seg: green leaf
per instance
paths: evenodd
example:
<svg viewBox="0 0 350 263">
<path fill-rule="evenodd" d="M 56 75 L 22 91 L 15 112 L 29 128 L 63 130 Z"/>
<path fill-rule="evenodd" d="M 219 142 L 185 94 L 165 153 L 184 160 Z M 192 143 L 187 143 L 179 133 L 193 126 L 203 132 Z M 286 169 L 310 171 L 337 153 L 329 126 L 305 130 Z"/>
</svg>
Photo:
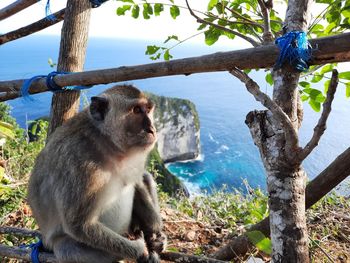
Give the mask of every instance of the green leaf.
<svg viewBox="0 0 350 263">
<path fill-rule="evenodd" d="M 304 102 L 308 100 L 309 98 L 309 96 L 304 94 L 304 95 L 301 96 L 301 100 Z"/>
<path fill-rule="evenodd" d="M 316 83 L 323 79 L 323 74 L 319 74 L 321 73 L 316 72 L 313 77 L 311 81 L 312 83 Z"/>
<path fill-rule="evenodd" d="M 265 237 L 263 233 L 260 231 L 250 231 L 246 233 L 250 241 L 260 250 L 268 254 L 271 254 L 272 252 L 272 246 L 271 241 L 269 238 Z"/>
<path fill-rule="evenodd" d="M 324 74 L 332 71 L 334 67 L 333 64 L 329 64 L 323 67 L 322 68 L 320 72 L 320 74 L 324 75 L 322 74 Z"/>
<path fill-rule="evenodd" d="M 140 7 L 138 5 L 134 5 L 132 9 L 132 17 L 136 19 L 139 17 Z"/>
<path fill-rule="evenodd" d="M 131 5 L 123 5 L 123 6 L 118 8 L 116 12 L 118 16 L 126 15 L 125 14 L 125 12 L 131 9 Z"/>
<path fill-rule="evenodd" d="M 342 10 L 341 13 L 344 17 L 349 18 L 350 18 L 350 6 L 348 6 L 348 7 Z"/>
<path fill-rule="evenodd" d="M 348 72 L 343 72 L 339 73 L 338 77 L 340 78 L 338 79 L 343 79 L 350 80 L 350 71 L 346 71 Z"/>
<path fill-rule="evenodd" d="M 174 57 L 169 53 L 169 49 L 168 48 L 165 52 L 163 58 L 164 56 L 164 60 L 168 61 L 172 58 Z"/>
<path fill-rule="evenodd" d="M 301 81 L 300 83 L 299 81 L 299 85 L 304 88 L 310 88 L 311 86 L 311 84 L 310 83 L 305 81 Z"/>
<path fill-rule="evenodd" d="M 322 93 L 322 92 L 316 89 L 310 88 L 306 88 L 308 89 L 304 89 L 303 92 L 308 94 L 311 100 L 313 100 L 320 103 L 323 103 L 325 99 L 325 97 Z"/>
<path fill-rule="evenodd" d="M 147 4 L 143 4 L 143 18 L 146 19 L 150 19 L 150 14 L 149 16 L 148 8 L 149 4 L 145 3 Z"/>
<path fill-rule="evenodd" d="M 311 106 L 314 111 L 319 112 L 321 108 L 321 103 L 315 101 L 311 99 L 309 101 L 309 105 Z"/>
<path fill-rule="evenodd" d="M 271 73 L 267 73 L 265 77 L 266 82 L 270 85 L 272 86 L 274 82 L 273 78 Z"/>
<path fill-rule="evenodd" d="M 15 137 L 14 128 L 11 124 L 5 122 L 1 122 L 0 120 L 0 137 L 3 138 L 11 138 L 13 139 Z"/>
<path fill-rule="evenodd" d="M 147 49 L 145 53 L 147 55 L 152 55 L 156 53 L 160 48 L 159 46 L 152 45 L 149 45 L 148 47 L 147 45 Z"/>
<path fill-rule="evenodd" d="M 348 82 L 344 85 L 346 85 L 346 97 L 349 98 L 350 98 L 350 82 Z"/>
<path fill-rule="evenodd" d="M 208 30 L 204 32 L 205 36 L 205 43 L 209 46 L 213 45 L 218 40 L 221 35 L 221 31 L 217 30 L 216 28 L 210 27 L 209 30 Z"/>
<path fill-rule="evenodd" d="M 178 6 L 174 5 L 170 7 L 170 13 L 172 18 L 175 19 L 180 15 L 180 10 Z"/>
<path fill-rule="evenodd" d="M 246 74 L 249 74 L 251 71 L 251 69 L 247 69 L 243 70 Z"/>
<path fill-rule="evenodd" d="M 163 4 L 159 3 L 156 3 L 154 6 L 154 10 L 155 16 L 159 16 L 162 11 L 164 11 L 164 7 Z"/>
<path fill-rule="evenodd" d="M 207 10 L 210 11 L 218 4 L 218 0 L 210 0 L 208 4 Z"/>
<path fill-rule="evenodd" d="M 175 41 L 179 41 L 178 36 L 174 35 L 170 35 L 172 36 L 168 36 L 168 38 L 163 42 L 166 43 L 172 39 L 177 40 Z"/>
</svg>

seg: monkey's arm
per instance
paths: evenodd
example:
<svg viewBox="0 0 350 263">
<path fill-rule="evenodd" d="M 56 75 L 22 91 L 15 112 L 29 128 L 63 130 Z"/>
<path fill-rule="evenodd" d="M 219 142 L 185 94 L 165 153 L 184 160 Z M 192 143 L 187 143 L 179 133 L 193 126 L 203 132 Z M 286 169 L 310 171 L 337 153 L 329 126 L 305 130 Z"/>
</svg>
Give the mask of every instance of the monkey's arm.
<svg viewBox="0 0 350 263">
<path fill-rule="evenodd" d="M 143 179 L 143 183 L 137 184 L 135 187 L 135 193 L 133 207 L 133 221 L 132 223 L 137 225 L 146 235 L 154 233 L 160 233 L 162 228 L 162 224 L 158 202 L 157 192 L 156 189 L 156 185 L 153 179 L 151 174 L 145 172 Z"/>
<path fill-rule="evenodd" d="M 64 203 L 67 204 L 63 207 L 61 217 L 64 217 L 63 225 L 64 231 L 73 238 L 78 241 L 89 246 L 106 251 L 122 259 L 128 258 L 129 259 L 134 259 L 144 255 L 147 252 L 143 238 L 132 241 L 114 232 L 98 221 L 96 209 L 97 197 L 96 193 L 91 194 L 87 197 L 75 199 L 71 197 L 67 199 L 72 201 Z M 80 202 L 80 200 L 84 200 L 84 202 Z"/>
</svg>

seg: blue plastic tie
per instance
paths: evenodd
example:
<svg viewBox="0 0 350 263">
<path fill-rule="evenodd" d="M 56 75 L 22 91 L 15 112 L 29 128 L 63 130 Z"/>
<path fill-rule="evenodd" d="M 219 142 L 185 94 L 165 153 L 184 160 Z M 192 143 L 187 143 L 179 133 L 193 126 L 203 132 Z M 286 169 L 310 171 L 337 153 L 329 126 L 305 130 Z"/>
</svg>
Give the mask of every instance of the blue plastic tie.
<svg viewBox="0 0 350 263">
<path fill-rule="evenodd" d="M 71 74 L 68 72 L 60 72 L 54 71 L 46 75 L 41 75 L 35 76 L 27 80 L 25 80 L 22 86 L 20 91 L 21 95 L 24 99 L 31 99 L 29 92 L 30 87 L 33 81 L 42 78 L 46 78 L 46 85 L 49 91 L 53 92 L 54 93 L 67 91 L 80 90 L 86 89 L 92 87 L 90 86 L 70 86 L 62 87 L 56 84 L 54 80 L 54 77 L 58 75 L 67 74 Z"/>
<path fill-rule="evenodd" d="M 90 0 L 91 3 L 93 8 L 96 8 L 103 4 L 105 2 L 109 0 Z"/>
<path fill-rule="evenodd" d="M 277 44 L 280 50 L 279 56 L 275 65 L 275 69 L 281 68 L 283 64 L 287 61 L 289 61 L 290 65 L 294 67 L 297 71 L 307 71 L 309 68 L 308 62 L 311 58 L 312 47 L 311 46 L 307 39 L 306 33 L 301 31 L 292 31 L 276 39 L 275 44 Z"/>
<path fill-rule="evenodd" d="M 56 18 L 52 13 L 50 7 L 50 0 L 47 0 L 47 2 L 45 8 L 46 19 L 51 20 L 49 21 L 53 21 L 57 19 Z"/>
<path fill-rule="evenodd" d="M 34 263 L 40 263 L 39 259 L 39 255 L 40 251 L 44 250 L 44 248 L 41 238 L 38 242 L 27 245 L 22 245 L 19 247 L 24 248 L 30 248 L 31 250 L 31 261 Z"/>
<path fill-rule="evenodd" d="M 29 89 L 33 81 L 41 78 L 45 78 L 47 76 L 45 75 L 38 75 L 26 80 L 25 80 L 21 88 L 20 93 L 23 98 L 27 100 L 32 100 L 29 93 Z"/>
</svg>

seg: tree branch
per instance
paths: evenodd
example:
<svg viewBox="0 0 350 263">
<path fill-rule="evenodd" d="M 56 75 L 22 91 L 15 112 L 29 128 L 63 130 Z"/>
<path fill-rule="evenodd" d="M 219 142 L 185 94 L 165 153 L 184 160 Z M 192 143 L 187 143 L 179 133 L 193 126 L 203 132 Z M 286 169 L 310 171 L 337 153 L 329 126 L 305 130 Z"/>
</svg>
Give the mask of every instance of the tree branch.
<svg viewBox="0 0 350 263">
<path fill-rule="evenodd" d="M 322 113 L 317 124 L 314 129 L 314 132 L 312 137 L 305 147 L 302 150 L 299 154 L 299 160 L 304 160 L 313 150 L 318 144 L 320 140 L 321 137 L 326 129 L 326 123 L 329 115 L 331 111 L 331 107 L 337 87 L 338 83 L 338 73 L 336 69 L 334 69 L 332 73 L 332 75 L 330 83 L 328 88 L 327 95 L 325 102 L 323 104 L 323 108 Z"/>
<path fill-rule="evenodd" d="M 181 253 L 173 252 L 164 252 L 160 254 L 160 259 L 168 261 L 190 263 L 223 263 L 227 261 L 222 261 L 217 259 L 201 256 L 189 255 Z M 31 261 L 31 249 L 27 248 L 13 247 L 0 244 L 0 256 L 11 258 L 22 259 L 22 260 Z M 40 262 L 58 262 L 54 254 L 46 252 L 39 252 L 39 258 Z M 26 231 L 30 232 L 30 230 L 24 229 Z"/>
<path fill-rule="evenodd" d="M 247 89 L 254 97 L 258 101 L 262 103 L 262 105 L 272 112 L 274 119 L 283 125 L 286 139 L 286 149 L 287 153 L 295 152 L 295 150 L 299 148 L 298 143 L 298 137 L 296 132 L 288 116 L 284 112 L 269 96 L 262 92 L 261 92 L 260 88 L 256 82 L 252 80 L 249 76 L 238 68 L 233 68 L 230 72 L 233 76 L 237 77 L 240 81 L 244 83 Z"/>
<path fill-rule="evenodd" d="M 174 60 L 163 62 L 152 63 L 141 65 L 79 72 L 73 74 L 59 75 L 54 78 L 55 82 L 60 86 L 70 86 L 81 85 L 86 86 L 150 78 L 163 76 L 182 75 L 180 74 L 188 75 L 196 73 L 222 71 L 227 71 L 234 67 L 242 69 L 265 68 L 270 68 L 274 65 L 279 53 L 279 49 L 274 45 L 267 45 L 247 49 L 224 52 L 218 52 L 213 54 Z M 349 46 L 350 38 L 350 33 L 344 33 L 344 34 L 310 40 L 311 44 L 319 48 L 313 52 L 314 53 L 309 65 L 346 61 L 350 61 L 350 50 Z M 0 101 L 3 101 L 20 97 L 19 91 L 25 79 L 18 79 L 16 80 L 0 81 Z M 45 78 L 32 82 L 30 93 L 32 94 L 39 93 L 47 91 Z"/>
<path fill-rule="evenodd" d="M 198 22 L 205 24 L 210 25 L 218 29 L 229 33 L 237 36 L 245 40 L 251 44 L 255 47 L 259 46 L 259 43 L 257 42 L 253 39 L 247 36 L 236 31 L 232 30 L 220 25 L 205 20 L 196 15 L 193 11 L 189 5 L 188 0 L 186 0 L 186 2 L 188 9 L 190 13 L 197 21 Z"/>
<path fill-rule="evenodd" d="M 10 234 L 22 236 L 37 237 L 41 238 L 41 235 L 39 231 L 35 230 L 21 228 L 4 226 L 0 226 L 0 234 Z"/>
<path fill-rule="evenodd" d="M 269 9 L 266 5 L 264 1 L 265 0 L 258 0 L 258 4 L 259 4 L 263 17 L 264 23 L 263 31 L 264 30 L 263 36 L 264 44 L 268 44 L 272 42 L 273 42 L 273 35 L 271 31 L 270 22 Z"/>
<path fill-rule="evenodd" d="M 38 2 L 38 0 L 19 0 L 5 7 L 0 10 L 0 21 L 5 19 L 15 14 L 32 5 Z"/>
<path fill-rule="evenodd" d="M 44 18 L 36 22 L 24 27 L 18 29 L 7 33 L 2 35 L 0 35 L 0 45 L 4 44 L 11 41 L 21 38 L 26 36 L 44 29 L 57 23 L 63 20 L 64 19 L 65 9 L 63 9 L 53 14 L 53 16 L 56 18 L 52 20 L 45 18 Z"/>
<path fill-rule="evenodd" d="M 305 206 L 307 210 L 332 190 L 350 175 L 350 162 L 348 161 L 350 158 L 350 147 L 342 153 L 315 178 L 306 186 L 306 202 Z M 230 260 L 238 256 L 244 256 L 248 251 L 254 247 L 245 234 L 244 234 L 234 238 L 226 245 L 217 251 L 212 257 L 222 260 Z M 269 216 L 258 223 L 250 227 L 247 231 L 257 230 L 262 232 L 265 236 L 269 237 L 270 235 Z"/>
</svg>

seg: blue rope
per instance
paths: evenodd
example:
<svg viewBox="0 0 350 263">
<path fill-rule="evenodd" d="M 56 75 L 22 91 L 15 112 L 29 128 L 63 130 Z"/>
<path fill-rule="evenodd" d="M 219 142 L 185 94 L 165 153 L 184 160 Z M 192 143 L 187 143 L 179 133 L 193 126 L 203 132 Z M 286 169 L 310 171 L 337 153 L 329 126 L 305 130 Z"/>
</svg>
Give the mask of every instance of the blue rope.
<svg viewBox="0 0 350 263">
<path fill-rule="evenodd" d="M 292 31 L 276 39 L 275 44 L 277 44 L 280 50 L 280 53 L 277 61 L 275 65 L 275 69 L 279 68 L 287 61 L 289 61 L 290 65 L 294 67 L 297 71 L 307 71 L 309 67 L 308 62 L 311 58 L 312 47 L 311 46 L 307 39 L 306 33 L 301 31 Z"/>
<path fill-rule="evenodd" d="M 68 72 L 60 72 L 54 71 L 46 75 L 38 75 L 24 81 L 20 91 L 21 96 L 25 99 L 31 99 L 29 92 L 30 87 L 33 81 L 34 81 L 41 78 L 46 78 L 46 85 L 49 91 L 53 92 L 54 93 L 66 91 L 79 90 L 90 88 L 92 86 L 70 86 L 62 87 L 56 84 L 54 80 L 54 77 L 58 75 L 67 74 L 71 74 Z"/>
<path fill-rule="evenodd" d="M 46 19 L 51 20 L 49 21 L 53 21 L 57 19 L 56 18 L 52 13 L 50 7 L 50 0 L 47 0 L 47 2 L 45 8 Z"/>
<path fill-rule="evenodd" d="M 40 251 L 44 250 L 44 248 L 41 238 L 37 243 L 33 243 L 28 245 L 23 245 L 19 247 L 24 248 L 30 248 L 31 250 L 31 261 L 34 263 L 40 263 L 39 259 L 39 255 Z"/>
<path fill-rule="evenodd" d="M 90 0 L 91 3 L 93 8 L 97 8 L 98 7 L 105 2 L 109 0 Z"/>
<path fill-rule="evenodd" d="M 21 88 L 20 93 L 23 98 L 26 99 L 32 100 L 29 93 L 29 89 L 33 81 L 41 78 L 45 78 L 47 76 L 45 75 L 37 75 L 39 76 L 35 76 L 29 79 L 25 80 Z"/>
</svg>

